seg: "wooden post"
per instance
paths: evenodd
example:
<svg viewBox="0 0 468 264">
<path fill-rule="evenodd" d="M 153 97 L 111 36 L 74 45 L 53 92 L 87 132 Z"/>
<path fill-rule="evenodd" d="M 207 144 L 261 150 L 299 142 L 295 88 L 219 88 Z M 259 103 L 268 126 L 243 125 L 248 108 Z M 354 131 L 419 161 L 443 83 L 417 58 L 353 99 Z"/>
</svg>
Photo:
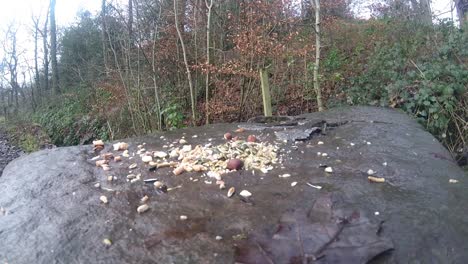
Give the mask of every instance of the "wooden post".
<svg viewBox="0 0 468 264">
<path fill-rule="evenodd" d="M 261 68 L 260 73 L 261 85 L 263 101 L 264 111 L 264 115 L 268 117 L 272 116 L 272 112 L 271 99 L 269 85 L 268 78 L 268 74 L 266 70 Z"/>
</svg>

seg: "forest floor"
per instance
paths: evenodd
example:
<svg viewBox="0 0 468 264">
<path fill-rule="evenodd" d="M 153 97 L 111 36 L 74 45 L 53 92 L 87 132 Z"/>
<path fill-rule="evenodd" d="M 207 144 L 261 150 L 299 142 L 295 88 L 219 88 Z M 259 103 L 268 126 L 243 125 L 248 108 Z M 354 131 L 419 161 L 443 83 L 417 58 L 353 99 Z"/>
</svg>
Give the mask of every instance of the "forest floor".
<svg viewBox="0 0 468 264">
<path fill-rule="evenodd" d="M 10 144 L 10 140 L 6 132 L 2 129 L 0 129 L 0 178 L 3 171 L 7 164 L 18 157 L 24 153 L 20 148 Z"/>
</svg>

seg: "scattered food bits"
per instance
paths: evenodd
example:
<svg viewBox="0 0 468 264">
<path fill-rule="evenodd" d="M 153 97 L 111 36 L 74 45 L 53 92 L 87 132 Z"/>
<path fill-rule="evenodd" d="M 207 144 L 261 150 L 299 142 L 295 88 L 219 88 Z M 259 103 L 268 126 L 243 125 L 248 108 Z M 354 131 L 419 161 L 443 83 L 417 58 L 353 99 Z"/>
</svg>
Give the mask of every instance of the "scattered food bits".
<svg viewBox="0 0 468 264">
<path fill-rule="evenodd" d="M 99 188 L 100 187 L 100 183 L 98 183 L 94 184 L 95 189 L 96 188 Z"/>
<path fill-rule="evenodd" d="M 206 167 L 202 165 L 197 164 L 192 167 L 194 171 L 199 172 L 206 171 L 207 169 Z"/>
<path fill-rule="evenodd" d="M 184 145 L 182 148 L 182 152 L 190 152 L 192 150 L 192 146 L 190 145 Z"/>
<path fill-rule="evenodd" d="M 113 145 L 114 152 L 115 151 L 120 151 L 127 150 L 129 146 L 127 143 L 123 142 L 119 142 Z"/>
<path fill-rule="evenodd" d="M 152 161 L 152 157 L 147 155 L 146 155 L 142 157 L 142 161 L 145 163 L 151 162 Z"/>
<path fill-rule="evenodd" d="M 107 181 L 112 181 L 113 180 L 113 176 L 108 176 L 107 179 Z"/>
<path fill-rule="evenodd" d="M 237 133 L 241 133 L 245 131 L 245 129 L 243 128 L 238 128 L 238 129 L 234 131 Z"/>
<path fill-rule="evenodd" d="M 132 169 L 133 169 L 137 167 L 137 165 L 138 164 L 134 163 L 132 164 L 127 168 Z"/>
<path fill-rule="evenodd" d="M 222 237 L 220 236 L 216 236 L 215 238 L 217 241 L 222 240 Z"/>
<path fill-rule="evenodd" d="M 366 142 L 367 145 L 371 145 L 371 142 Z"/>
<path fill-rule="evenodd" d="M 216 172 L 212 171 L 209 171 L 206 175 L 211 178 L 214 178 L 219 181 L 220 180 L 222 179 L 220 174 Z"/>
<path fill-rule="evenodd" d="M 160 163 L 156 165 L 157 168 L 172 167 L 176 167 L 178 165 L 177 162 L 163 162 L 165 163 Z"/>
<path fill-rule="evenodd" d="M 122 160 L 121 156 L 117 156 L 115 157 L 114 158 L 114 162 L 118 162 L 122 161 Z"/>
<path fill-rule="evenodd" d="M 316 143 L 319 145 L 323 145 L 325 143 L 321 141 L 320 141 Z"/>
<path fill-rule="evenodd" d="M 322 153 L 322 157 L 327 157 L 329 155 L 326 153 Z"/>
<path fill-rule="evenodd" d="M 180 215 L 179 219 L 180 217 L 180 221 L 181 220 L 185 221 L 186 220 L 189 218 L 185 215 Z"/>
<path fill-rule="evenodd" d="M 377 211 L 375 212 L 374 213 L 375 216 L 377 216 L 381 214 Z"/>
<path fill-rule="evenodd" d="M 455 179 L 449 179 L 449 183 L 458 183 L 459 181 Z"/>
<path fill-rule="evenodd" d="M 322 189 L 322 186 L 316 185 L 314 185 L 310 183 L 306 183 L 307 185 L 313 188 L 315 188 L 319 190 Z"/>
<path fill-rule="evenodd" d="M 106 164 L 108 164 L 108 160 L 97 160 L 95 163 L 97 167 L 101 167 Z"/>
<path fill-rule="evenodd" d="M 184 171 L 185 173 L 185 167 L 186 166 L 182 165 L 178 167 L 173 170 L 173 174 L 175 175 L 179 175 L 183 173 Z"/>
<path fill-rule="evenodd" d="M 292 182 L 291 185 L 291 187 L 293 187 L 297 185 L 297 182 Z"/>
<path fill-rule="evenodd" d="M 187 141 L 184 139 L 180 139 L 179 142 L 179 144 L 187 144 Z"/>
<path fill-rule="evenodd" d="M 103 158 L 106 160 L 111 160 L 109 159 L 113 158 L 113 154 L 111 153 L 105 153 L 104 155 L 103 153 Z"/>
<path fill-rule="evenodd" d="M 287 178 L 291 177 L 291 174 L 283 174 L 278 176 L 281 178 Z"/>
<path fill-rule="evenodd" d="M 232 140 L 232 134 L 228 132 L 229 133 L 225 133 L 223 137 L 224 137 L 224 139 L 228 140 Z"/>
<path fill-rule="evenodd" d="M 370 168 L 367 172 L 368 175 L 373 175 L 376 173 L 371 169 Z"/>
<path fill-rule="evenodd" d="M 385 182 L 385 178 L 379 177 L 368 176 L 368 180 L 372 182 L 379 183 L 383 183 Z"/>
<path fill-rule="evenodd" d="M 109 203 L 108 202 L 108 200 L 106 196 L 100 196 L 100 201 L 105 204 Z"/>
<path fill-rule="evenodd" d="M 233 187 L 232 187 L 228 190 L 227 197 L 229 198 L 233 196 L 235 192 L 235 188 Z"/>
<path fill-rule="evenodd" d="M 179 156 L 177 155 L 179 155 L 177 150 L 172 150 L 169 155 L 170 158 L 175 158 Z"/>
<path fill-rule="evenodd" d="M 102 146 L 103 147 L 104 146 L 104 142 L 101 140 L 96 140 L 94 141 L 93 142 L 93 146 L 95 147 Z"/>
<path fill-rule="evenodd" d="M 219 188 L 220 190 L 224 190 L 226 187 L 224 181 L 221 181 L 221 183 L 219 183 Z"/>
<path fill-rule="evenodd" d="M 148 201 L 149 197 L 146 195 L 143 197 L 142 197 L 140 201 L 143 203 L 146 203 L 144 202 Z"/>
<path fill-rule="evenodd" d="M 146 212 L 149 208 L 150 207 L 146 204 L 142 204 L 144 205 L 140 205 L 137 209 L 137 212 L 140 214 Z"/>
<path fill-rule="evenodd" d="M 383 162 L 382 164 L 383 166 L 387 166 L 388 165 L 387 162 Z"/>
<path fill-rule="evenodd" d="M 332 167 L 327 167 L 323 170 L 328 173 L 332 173 L 333 171 Z"/>
<path fill-rule="evenodd" d="M 165 152 L 161 151 L 157 151 L 152 155 L 156 158 L 158 158 L 163 159 L 167 157 L 169 155 Z"/>
<path fill-rule="evenodd" d="M 239 159 L 230 159 L 227 163 L 227 169 L 232 170 L 240 170 L 243 166 L 243 162 Z"/>
<path fill-rule="evenodd" d="M 179 185 L 171 188 L 167 188 L 166 186 L 166 191 L 170 191 L 175 190 L 183 187 L 181 186 L 183 185 Z M 163 190 L 164 190 L 164 187 L 160 188 Z"/>
<path fill-rule="evenodd" d="M 190 172 L 193 171 L 193 167 L 189 165 L 184 165 L 184 168 L 186 172 Z"/>
<path fill-rule="evenodd" d="M 247 138 L 247 142 L 256 142 L 257 140 L 256 136 L 254 135 L 249 135 Z"/>
<path fill-rule="evenodd" d="M 103 241 L 102 241 L 104 245 L 109 246 L 110 246 L 112 245 L 112 241 L 111 240 L 106 238 L 107 239 L 103 239 Z"/>
<path fill-rule="evenodd" d="M 155 181 L 153 184 L 156 188 L 160 188 L 164 185 L 163 182 L 159 181 Z"/>
<path fill-rule="evenodd" d="M 252 195 L 249 191 L 245 190 L 243 190 L 238 194 L 241 196 L 246 198 L 252 196 Z"/>
<path fill-rule="evenodd" d="M 351 142 L 350 145 L 352 146 L 356 145 L 355 144 Z"/>
</svg>

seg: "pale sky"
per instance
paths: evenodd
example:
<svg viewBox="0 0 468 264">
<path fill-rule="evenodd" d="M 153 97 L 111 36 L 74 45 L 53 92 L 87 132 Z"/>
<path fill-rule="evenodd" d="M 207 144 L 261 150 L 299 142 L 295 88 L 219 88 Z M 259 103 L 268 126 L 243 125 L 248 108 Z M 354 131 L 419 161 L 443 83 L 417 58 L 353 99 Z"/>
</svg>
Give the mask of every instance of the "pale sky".
<svg viewBox="0 0 468 264">
<path fill-rule="evenodd" d="M 22 23 L 26 22 L 26 23 L 30 22 L 30 18 L 32 14 L 44 16 L 48 8 L 49 0 L 0 0 L 0 24 L 8 23 L 9 21 L 13 21 Z M 100 8 L 101 0 L 56 0 L 56 19 L 58 24 L 61 25 L 71 23 L 74 19 L 78 11 L 81 9 L 89 10 L 93 12 L 97 11 Z"/>
</svg>

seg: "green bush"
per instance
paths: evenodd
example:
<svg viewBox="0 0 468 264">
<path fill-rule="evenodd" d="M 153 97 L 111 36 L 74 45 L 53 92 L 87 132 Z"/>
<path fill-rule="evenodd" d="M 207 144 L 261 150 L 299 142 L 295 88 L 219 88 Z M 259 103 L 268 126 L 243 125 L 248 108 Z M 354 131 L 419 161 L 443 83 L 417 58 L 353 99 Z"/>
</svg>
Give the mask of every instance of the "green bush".
<svg viewBox="0 0 468 264">
<path fill-rule="evenodd" d="M 77 145 L 91 142 L 92 139 L 99 138 L 107 141 L 109 137 L 105 123 L 106 122 L 98 117 L 94 117 L 90 116 L 89 111 L 86 107 L 86 100 L 80 100 L 84 98 L 62 96 L 60 101 L 49 105 L 35 113 L 32 119 L 40 124 L 49 136 L 53 144 L 59 146 Z"/>
<path fill-rule="evenodd" d="M 446 23 L 442 23 L 434 29 L 427 30 L 425 34 L 412 34 L 409 30 L 403 41 L 388 41 L 377 43 L 373 54 L 370 58 L 368 64 L 363 73 L 350 79 L 350 87 L 346 90 L 349 104 L 366 104 L 401 108 L 416 118 L 433 134 L 446 144 L 449 149 L 453 151 L 461 147 L 466 137 L 466 118 L 468 71 L 463 61 L 468 58 L 468 41 L 467 34 Z"/>
</svg>

